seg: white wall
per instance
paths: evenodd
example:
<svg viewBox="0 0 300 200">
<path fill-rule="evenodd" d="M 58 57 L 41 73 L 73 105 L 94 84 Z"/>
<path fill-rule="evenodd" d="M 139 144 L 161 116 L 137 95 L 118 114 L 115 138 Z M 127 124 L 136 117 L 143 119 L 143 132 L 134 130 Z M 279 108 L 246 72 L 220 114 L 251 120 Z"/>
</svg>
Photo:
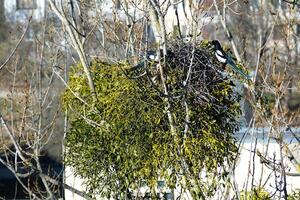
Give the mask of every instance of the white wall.
<svg viewBox="0 0 300 200">
<path fill-rule="evenodd" d="M 70 186 L 80 191 L 84 191 L 85 187 L 83 183 L 83 179 L 79 178 L 81 177 L 76 177 L 74 176 L 74 172 L 72 168 L 68 166 L 66 166 L 65 171 L 65 183 Z M 78 195 L 73 193 L 69 190 L 66 189 L 65 192 L 65 199 L 68 200 L 85 200 L 85 198 L 83 198 Z"/>
<path fill-rule="evenodd" d="M 29 9 L 25 9 L 17 10 L 16 2 L 18 1 L 14 0 L 4 0 L 5 16 L 7 21 L 10 22 L 26 22 L 30 15 L 31 16 L 32 15 L 33 20 L 34 20 L 38 21 L 43 19 L 45 7 L 46 5 L 45 0 L 36 0 L 37 4 L 37 9 L 32 9 L 34 10 Z"/>
<path fill-rule="evenodd" d="M 260 133 L 259 137 L 255 137 L 256 133 L 254 131 L 253 133 L 249 132 L 245 138 L 241 145 L 241 151 L 235 172 L 235 179 L 237 183 L 239 190 L 243 190 L 247 184 L 248 190 L 249 190 L 251 185 L 252 179 L 255 186 L 258 186 L 260 181 L 264 184 L 264 188 L 268 191 L 274 191 L 275 183 L 275 175 L 274 171 L 267 167 L 265 164 L 261 163 L 261 158 L 257 155 L 257 151 L 263 154 L 263 156 L 266 151 L 267 153 L 265 157 L 272 161 L 279 163 L 281 158 L 280 153 L 280 145 L 275 139 L 271 137 L 268 143 L 268 130 L 264 130 L 266 133 Z M 295 157 L 295 159 L 299 161 L 300 157 L 300 143 L 288 132 L 284 132 L 284 142 L 287 146 L 292 152 Z M 283 150 L 284 164 L 286 168 L 285 171 L 289 173 L 296 173 L 300 174 L 300 172 L 295 163 L 288 158 L 288 154 L 285 148 Z M 288 193 L 296 189 L 300 189 L 300 176 L 291 176 L 287 175 L 287 187 Z M 280 172 L 276 172 L 276 175 L 280 175 Z M 246 183 L 248 178 L 248 184 Z M 257 142 L 257 145 L 254 144 Z M 276 180 L 280 181 L 279 179 Z"/>
<path fill-rule="evenodd" d="M 210 23 L 216 23 L 218 19 L 211 16 L 210 11 L 204 11 L 198 16 L 194 15 L 195 10 L 191 10 L 191 8 L 187 5 L 189 2 L 185 0 L 185 4 L 183 4 L 183 1 L 178 1 L 180 2 L 176 3 L 176 7 L 172 5 L 168 9 L 168 11 L 165 16 L 165 22 L 167 35 L 173 32 L 175 27 L 177 29 L 178 25 L 178 21 L 179 22 L 181 33 L 183 37 L 189 36 L 191 34 L 196 30 L 200 32 L 204 26 Z M 153 31 L 157 42 L 161 39 L 159 34 L 160 34 L 156 29 L 154 25 L 153 27 Z M 178 14 L 178 20 L 176 14 L 176 13 L 176 9 Z M 197 20 L 197 24 L 195 28 L 195 26 Z"/>
</svg>

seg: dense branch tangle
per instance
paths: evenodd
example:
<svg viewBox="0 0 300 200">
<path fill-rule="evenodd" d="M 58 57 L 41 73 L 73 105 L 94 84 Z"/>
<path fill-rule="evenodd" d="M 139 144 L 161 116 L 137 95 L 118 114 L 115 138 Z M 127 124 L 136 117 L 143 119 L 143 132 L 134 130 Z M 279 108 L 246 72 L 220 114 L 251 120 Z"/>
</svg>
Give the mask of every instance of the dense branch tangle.
<svg viewBox="0 0 300 200">
<path fill-rule="evenodd" d="M 216 63 L 206 45 L 207 44 L 200 44 L 184 43 L 179 40 L 175 41 L 169 41 L 167 48 L 167 54 L 165 58 L 165 73 L 164 77 L 169 94 L 168 97 L 171 101 L 172 99 L 185 98 L 188 92 L 189 93 L 197 96 L 197 104 L 211 103 L 215 100 L 211 92 L 215 90 L 218 86 L 218 84 L 224 81 L 229 81 L 224 72 L 222 67 Z M 161 85 L 160 75 L 157 69 L 158 62 L 148 60 L 146 65 L 141 68 L 131 68 L 136 71 L 130 76 L 142 74 L 147 74 L 150 82 L 152 80 L 152 85 L 160 92 L 161 96 L 165 96 Z"/>
</svg>

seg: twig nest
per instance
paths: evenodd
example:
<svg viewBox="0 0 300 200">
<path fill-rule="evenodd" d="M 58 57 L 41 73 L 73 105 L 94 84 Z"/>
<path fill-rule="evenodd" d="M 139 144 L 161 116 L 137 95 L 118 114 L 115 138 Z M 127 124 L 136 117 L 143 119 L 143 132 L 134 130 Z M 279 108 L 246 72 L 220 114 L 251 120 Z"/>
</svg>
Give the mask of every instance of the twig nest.
<svg viewBox="0 0 300 200">
<path fill-rule="evenodd" d="M 174 41 L 167 44 L 167 54 L 164 58 L 163 51 L 160 52 L 160 60 L 156 61 L 147 59 L 145 62 L 141 62 L 139 68 L 132 68 L 139 72 L 135 74 L 144 74 L 153 86 L 163 93 L 162 89 L 161 80 L 162 77 L 160 73 L 159 65 L 162 65 L 164 82 L 166 83 L 170 98 L 185 98 L 188 96 L 194 96 L 194 103 L 202 104 L 215 102 L 217 98 L 212 94 L 218 91 L 223 91 L 225 84 L 230 90 L 233 84 L 225 75 L 223 64 L 216 61 L 210 49 L 208 43 L 193 44 L 191 43 L 184 43 L 180 41 Z M 152 53 L 156 51 L 151 51 Z"/>
</svg>

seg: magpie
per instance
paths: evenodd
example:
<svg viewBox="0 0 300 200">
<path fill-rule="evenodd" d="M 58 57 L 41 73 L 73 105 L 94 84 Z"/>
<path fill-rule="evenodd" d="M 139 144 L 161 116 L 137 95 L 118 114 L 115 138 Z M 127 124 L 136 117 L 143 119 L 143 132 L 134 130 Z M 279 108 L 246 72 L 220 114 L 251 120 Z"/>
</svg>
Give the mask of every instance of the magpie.
<svg viewBox="0 0 300 200">
<path fill-rule="evenodd" d="M 156 50 L 148 50 L 145 55 L 145 58 L 138 63 L 138 64 L 131 68 L 133 70 L 138 68 L 142 68 L 144 67 L 146 62 L 154 63 L 158 63 L 159 61 L 159 57 Z M 174 57 L 174 53 L 170 50 L 167 50 L 167 55 L 165 56 L 169 58 Z M 161 48 L 160 50 L 160 55 L 161 59 L 163 55 L 163 51 Z"/>
<path fill-rule="evenodd" d="M 145 67 L 145 63 L 150 62 L 158 62 L 158 57 L 157 52 L 153 50 L 148 50 L 150 51 L 147 51 L 144 59 L 142 60 L 137 64 L 130 69 L 130 70 L 134 70 Z"/>
<path fill-rule="evenodd" d="M 218 40 L 214 40 L 210 42 L 213 46 L 214 53 L 216 57 L 216 59 L 220 62 L 226 64 L 224 65 L 228 64 L 233 71 L 241 75 L 247 79 L 251 79 L 249 75 L 248 75 L 242 70 L 238 67 L 236 66 L 233 60 L 230 56 L 225 53 L 220 44 Z"/>
<path fill-rule="evenodd" d="M 159 57 L 158 56 L 157 51 L 153 50 L 149 50 L 146 52 L 146 56 L 147 60 L 154 61 L 158 62 L 159 61 Z M 173 58 L 175 56 L 173 52 L 171 50 L 167 49 L 166 56 L 168 58 Z M 160 54 L 161 59 L 163 56 L 163 50 L 161 49 L 159 50 Z"/>
</svg>

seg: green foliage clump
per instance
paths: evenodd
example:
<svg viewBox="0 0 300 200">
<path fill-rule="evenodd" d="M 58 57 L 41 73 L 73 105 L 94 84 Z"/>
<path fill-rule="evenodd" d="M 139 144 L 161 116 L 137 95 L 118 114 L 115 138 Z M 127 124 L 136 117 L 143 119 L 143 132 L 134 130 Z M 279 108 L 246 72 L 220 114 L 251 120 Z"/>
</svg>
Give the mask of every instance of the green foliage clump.
<svg viewBox="0 0 300 200">
<path fill-rule="evenodd" d="M 300 190 L 298 189 L 294 191 L 289 194 L 287 198 L 289 200 L 299 200 L 300 198 Z"/>
<path fill-rule="evenodd" d="M 212 85 L 205 87 L 206 92 L 210 94 L 202 100 L 195 89 L 199 79 L 191 77 L 191 87 L 187 89 L 180 89 L 179 78 L 180 73 L 187 72 L 180 67 L 167 71 L 168 75 L 167 83 L 170 91 L 177 95 L 183 93 L 176 98 L 169 98 L 171 114 L 173 118 L 176 131 L 175 135 L 171 133 L 167 113 L 167 106 L 166 97 L 162 96 L 149 82 L 147 78 L 131 79 L 125 72 L 128 64 L 109 64 L 95 59 L 90 66 L 97 93 L 97 102 L 93 101 L 82 67 L 78 65 L 71 74 L 68 88 L 63 95 L 64 108 L 69 110 L 71 114 L 71 127 L 66 138 L 66 146 L 67 152 L 65 160 L 67 165 L 74 167 L 76 173 L 84 177 L 90 193 L 108 197 L 123 198 L 128 191 L 136 189 L 145 183 L 153 190 L 156 186 L 158 180 L 165 180 L 168 187 L 173 188 L 177 184 L 199 198 L 209 195 L 213 195 L 217 181 L 225 174 L 217 174 L 220 168 L 233 160 L 236 154 L 236 148 L 232 133 L 239 127 L 236 119 L 239 112 L 238 97 L 233 93 L 232 86 L 229 80 L 217 81 Z M 203 171 L 210 180 L 202 179 Z M 189 117 L 189 122 L 186 121 L 186 113 Z M 85 103 L 77 97 L 84 99 Z"/>
<path fill-rule="evenodd" d="M 259 187 L 257 188 L 252 188 L 254 189 L 250 191 L 245 193 L 243 190 L 241 193 L 241 200 L 270 200 L 272 199 L 270 193 L 263 189 L 264 188 Z"/>
</svg>

